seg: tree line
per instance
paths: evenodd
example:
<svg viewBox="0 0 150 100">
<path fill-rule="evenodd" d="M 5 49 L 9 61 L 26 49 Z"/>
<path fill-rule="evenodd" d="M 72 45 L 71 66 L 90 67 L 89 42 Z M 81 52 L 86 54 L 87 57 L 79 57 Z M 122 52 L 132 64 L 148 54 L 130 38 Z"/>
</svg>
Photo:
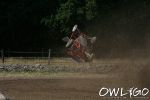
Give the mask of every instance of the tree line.
<svg viewBox="0 0 150 100">
<path fill-rule="evenodd" d="M 57 48 L 61 47 L 63 43 L 61 40 L 61 38 L 67 35 L 71 30 L 74 24 L 78 24 L 83 31 L 88 25 L 92 25 L 96 23 L 98 23 L 99 19 L 104 17 L 111 13 L 115 9 L 120 9 L 118 8 L 127 2 L 130 4 L 137 2 L 137 0 L 15 0 L 11 1 L 5 0 L 1 0 L 0 3 L 0 46 L 1 44 L 0 48 L 3 49 L 9 49 L 22 50 L 31 49 L 52 48 Z M 147 3 L 149 1 L 147 0 L 142 0 Z"/>
</svg>

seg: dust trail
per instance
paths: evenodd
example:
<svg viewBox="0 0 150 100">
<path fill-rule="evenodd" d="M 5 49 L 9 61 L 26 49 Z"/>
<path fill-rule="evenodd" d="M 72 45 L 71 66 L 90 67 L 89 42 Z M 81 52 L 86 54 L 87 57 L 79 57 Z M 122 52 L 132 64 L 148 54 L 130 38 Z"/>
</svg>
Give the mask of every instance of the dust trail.
<svg viewBox="0 0 150 100">
<path fill-rule="evenodd" d="M 131 3 L 130 0 L 125 0 L 128 2 L 124 3 L 123 3 L 115 9 L 113 9 L 109 12 L 106 12 L 106 14 L 100 16 L 98 21 L 87 26 L 87 27 L 85 30 L 89 33 L 98 35 L 97 36 L 97 41 L 96 45 L 95 50 L 97 57 L 104 58 L 120 58 L 124 57 L 135 58 L 149 58 L 150 56 L 150 34 L 149 36 L 150 30 L 149 28 L 150 24 L 150 18 L 149 20 L 150 13 L 149 15 L 150 8 L 149 3 L 146 3 L 146 6 L 144 0 L 142 1 Z"/>
</svg>

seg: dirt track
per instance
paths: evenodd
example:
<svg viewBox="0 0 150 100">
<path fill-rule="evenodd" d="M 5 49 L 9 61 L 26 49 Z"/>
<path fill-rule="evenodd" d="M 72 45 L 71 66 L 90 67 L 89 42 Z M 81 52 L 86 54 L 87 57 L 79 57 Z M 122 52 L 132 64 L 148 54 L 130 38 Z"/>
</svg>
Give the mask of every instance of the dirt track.
<svg viewBox="0 0 150 100">
<path fill-rule="evenodd" d="M 0 83 L 0 91 L 6 95 L 7 95 L 13 100 L 115 100 L 112 98 L 103 98 L 98 95 L 100 88 L 104 87 L 113 88 L 118 88 L 122 87 L 126 89 L 133 87 L 142 88 L 146 87 L 146 88 L 150 89 L 150 77 L 149 79 L 150 73 L 150 68 L 149 64 L 145 64 L 141 63 L 142 64 L 129 64 L 119 65 L 117 69 L 110 70 L 109 72 L 103 73 L 90 73 L 90 77 L 86 77 L 87 73 L 86 74 L 82 73 L 82 75 L 85 75 L 85 77 L 67 76 L 63 77 L 45 78 L 33 78 L 17 79 L 19 78 L 14 79 L 6 78 L 5 80 L 1 80 Z M 134 98 L 134 100 L 149 100 L 150 98 L 146 98 L 142 99 L 138 98 Z M 125 99 L 124 99 L 120 98 L 119 100 L 131 100 L 127 98 Z"/>
</svg>

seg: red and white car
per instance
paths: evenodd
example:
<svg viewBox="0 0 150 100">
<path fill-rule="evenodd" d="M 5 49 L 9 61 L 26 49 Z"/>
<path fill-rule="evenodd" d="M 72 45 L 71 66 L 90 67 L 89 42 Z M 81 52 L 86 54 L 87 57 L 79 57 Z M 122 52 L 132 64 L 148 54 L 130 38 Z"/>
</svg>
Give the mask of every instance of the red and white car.
<svg viewBox="0 0 150 100">
<path fill-rule="evenodd" d="M 96 40 L 96 37 L 90 37 L 83 33 L 79 30 L 77 25 L 74 25 L 73 30 L 72 28 L 72 32 L 69 38 L 68 36 L 63 38 L 63 41 L 67 42 L 66 45 L 67 50 L 66 51 L 68 55 L 72 57 L 72 58 L 78 62 L 91 62 L 93 59 L 93 46 Z"/>
</svg>

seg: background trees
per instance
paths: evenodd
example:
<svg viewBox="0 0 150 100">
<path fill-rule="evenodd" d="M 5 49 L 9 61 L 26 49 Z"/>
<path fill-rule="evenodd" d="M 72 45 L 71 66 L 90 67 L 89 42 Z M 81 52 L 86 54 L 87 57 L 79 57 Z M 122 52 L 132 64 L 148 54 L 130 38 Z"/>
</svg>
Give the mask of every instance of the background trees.
<svg viewBox="0 0 150 100">
<path fill-rule="evenodd" d="M 78 24 L 82 27 L 86 27 L 84 26 L 89 22 L 95 21 L 94 20 L 97 16 L 98 11 L 97 6 L 96 0 L 83 0 L 85 1 L 77 0 L 66 0 L 66 2 L 60 2 L 58 8 L 54 14 L 46 16 L 46 17 L 41 20 L 41 23 L 43 23 L 50 28 L 52 33 L 51 32 L 51 36 L 53 36 L 60 39 L 60 37 L 67 35 L 70 31 L 72 27 L 74 24 Z M 60 34 L 57 34 L 58 33 Z"/>
<path fill-rule="evenodd" d="M 33 49 L 37 50 L 43 48 L 57 48 L 61 47 L 63 43 L 60 39 L 70 33 L 72 28 L 74 24 L 78 24 L 81 30 L 93 35 L 97 35 L 98 39 L 97 47 L 102 49 L 105 51 L 110 50 L 110 48 L 142 48 L 148 47 L 149 35 L 148 33 L 150 32 L 149 27 L 150 26 L 149 13 L 150 9 L 148 0 L 89 0 L 15 0 L 11 1 L 1 0 L 0 3 L 0 49 L 7 49 L 24 50 Z"/>
</svg>

